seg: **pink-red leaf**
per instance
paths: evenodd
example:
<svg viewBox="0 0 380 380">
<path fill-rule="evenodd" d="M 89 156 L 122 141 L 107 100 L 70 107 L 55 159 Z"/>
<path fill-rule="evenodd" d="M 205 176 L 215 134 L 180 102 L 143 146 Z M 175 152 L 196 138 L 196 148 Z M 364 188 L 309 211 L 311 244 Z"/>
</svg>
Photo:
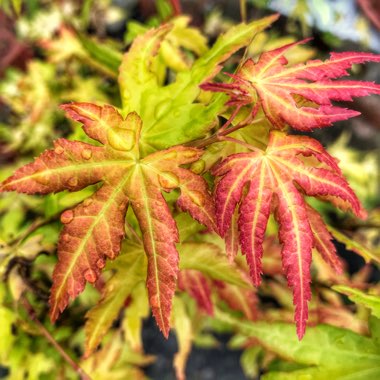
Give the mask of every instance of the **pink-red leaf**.
<svg viewBox="0 0 380 380">
<path fill-rule="evenodd" d="M 244 289 L 235 285 L 230 284 L 220 281 L 214 281 L 217 293 L 220 299 L 227 303 L 230 308 L 234 310 L 239 311 L 249 320 L 253 320 L 257 319 L 259 313 L 257 308 L 258 300 L 255 292 L 251 289 Z"/>
<path fill-rule="evenodd" d="M 208 279 L 199 271 L 195 270 L 187 269 L 189 270 L 183 270 L 179 272 L 178 283 L 178 288 L 183 291 L 187 292 L 190 296 L 194 298 L 197 303 L 199 308 L 204 311 L 209 315 L 213 315 L 213 306 L 211 298 L 211 291 Z"/>
<path fill-rule="evenodd" d="M 250 270 L 251 277 L 255 286 L 259 286 L 261 281 L 262 267 L 261 260 L 263 252 L 263 244 L 267 222 L 270 214 L 270 208 L 272 196 L 271 186 L 267 182 L 270 177 L 267 172 L 268 168 L 264 165 L 260 165 L 260 171 L 257 171 L 255 176 L 251 179 L 248 192 L 244 199 L 239 211 L 239 220 L 240 242 L 242 249 L 242 253 L 246 255 L 247 260 Z"/>
<path fill-rule="evenodd" d="M 292 136 L 279 132 L 271 131 L 267 151 L 233 154 L 214 167 L 212 171 L 218 178 L 215 192 L 217 224 L 223 237 L 229 227 L 237 205 L 239 202 L 239 238 L 242 251 L 246 256 L 252 281 L 255 285 L 259 285 L 262 268 L 261 262 L 266 226 L 271 210 L 275 210 L 275 215 L 279 225 L 279 236 L 282 247 L 282 259 L 289 285 L 293 289 L 294 303 L 296 308 L 295 317 L 298 335 L 301 339 L 304 333 L 308 314 L 307 303 L 311 298 L 310 283 L 310 266 L 313 245 L 333 267 L 339 271 L 339 262 L 332 247 L 331 238 L 318 214 L 306 204 L 303 198 L 304 193 L 323 198 L 330 197 L 336 206 L 344 208 L 349 207 L 358 217 L 364 217 L 365 213 L 359 201 L 345 180 L 336 162 L 317 141 L 305 136 Z M 313 168 L 313 157 L 319 166 Z"/>
<path fill-rule="evenodd" d="M 333 238 L 324 223 L 322 218 L 319 213 L 310 206 L 308 206 L 307 211 L 309 223 L 313 233 L 314 241 L 314 247 L 320 254 L 325 261 L 339 274 L 343 273 L 343 268 L 342 263 L 337 254 L 336 249 L 332 241 Z"/>
<path fill-rule="evenodd" d="M 238 213 L 236 209 L 235 211 L 232 218 L 231 224 L 227 232 L 225 237 L 226 247 L 226 253 L 228 258 L 230 262 L 233 262 L 238 253 L 239 249 L 239 241 L 238 220 Z"/>
<path fill-rule="evenodd" d="M 331 101 L 352 101 L 353 97 L 365 96 L 371 94 L 380 94 L 380 86 L 371 82 L 367 82 L 343 80 L 332 80 L 340 77 L 348 75 L 347 69 L 356 64 L 368 61 L 380 62 L 380 56 L 369 53 L 348 52 L 344 53 L 332 53 L 329 60 L 311 60 L 304 64 L 299 64 L 292 66 L 287 66 L 287 61 L 283 54 L 289 49 L 298 44 L 306 42 L 307 40 L 290 44 L 274 50 L 263 53 L 256 63 L 251 59 L 247 60 L 233 77 L 233 83 L 206 83 L 201 86 L 205 90 L 225 92 L 230 95 L 229 105 L 261 105 L 267 117 L 277 129 L 282 129 L 288 124 L 296 129 L 308 131 L 315 128 L 329 126 L 335 121 L 344 120 L 359 114 L 355 111 L 334 106 Z"/>
<path fill-rule="evenodd" d="M 307 217 L 306 206 L 302 196 L 296 189 L 291 182 L 284 182 L 277 176 L 276 181 L 278 187 L 276 192 L 278 203 L 276 210 L 276 218 L 279 224 L 279 238 L 282 248 L 281 252 L 283 264 L 283 269 L 285 270 L 289 285 L 293 290 L 293 302 L 295 305 L 295 319 L 297 326 L 297 333 L 300 340 L 303 336 L 306 328 L 306 323 L 308 316 L 308 309 L 307 302 L 311 299 L 310 280 L 310 269 L 313 238 L 310 226 Z"/>
</svg>

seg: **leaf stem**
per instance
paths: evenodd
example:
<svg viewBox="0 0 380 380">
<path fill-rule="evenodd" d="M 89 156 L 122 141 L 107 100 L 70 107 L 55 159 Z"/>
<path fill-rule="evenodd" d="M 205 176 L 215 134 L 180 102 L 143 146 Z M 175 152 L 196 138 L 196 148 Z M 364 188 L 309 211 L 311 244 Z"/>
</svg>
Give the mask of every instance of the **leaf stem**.
<svg viewBox="0 0 380 380">
<path fill-rule="evenodd" d="M 222 141 L 226 141 L 233 142 L 235 143 L 243 146 L 250 150 L 258 152 L 262 152 L 262 150 L 256 147 L 252 146 L 252 145 L 240 140 L 231 137 L 225 136 L 223 136 L 219 139 Z"/>
<path fill-rule="evenodd" d="M 129 232 L 131 233 L 132 237 L 134 237 L 136 241 L 142 245 L 143 245 L 143 242 L 139 235 L 136 232 L 129 222 L 126 219 L 125 224 Z"/>
<path fill-rule="evenodd" d="M 29 317 L 35 324 L 38 328 L 41 333 L 52 345 L 62 357 L 75 371 L 79 376 L 81 380 L 91 380 L 91 378 L 65 351 L 45 327 L 39 320 L 33 307 L 25 297 L 21 298 L 21 302 Z"/>
<path fill-rule="evenodd" d="M 241 21 L 244 23 L 248 22 L 247 21 L 247 1 L 245 0 L 240 0 L 240 9 Z"/>
<path fill-rule="evenodd" d="M 175 16 L 179 16 L 182 12 L 180 0 L 170 0 L 173 10 L 174 17 Z"/>
<path fill-rule="evenodd" d="M 54 216 L 53 218 L 43 219 L 41 218 L 37 219 L 32 223 L 31 223 L 29 227 L 17 237 L 8 244 L 10 245 L 14 245 L 19 244 L 39 228 L 49 223 L 53 220 L 54 220 Z"/>
<path fill-rule="evenodd" d="M 219 134 L 222 136 L 224 136 L 231 133 L 248 125 L 253 125 L 258 123 L 264 120 L 263 118 L 260 118 L 253 121 L 249 120 L 249 121 L 246 121 L 247 119 L 245 121 L 234 126 Z M 249 119 L 249 117 L 247 118 Z"/>
<path fill-rule="evenodd" d="M 220 135 L 223 135 L 229 126 L 237 115 L 241 108 L 241 105 L 240 105 L 236 107 L 236 108 L 227 121 L 218 131 L 219 136 Z"/>
<path fill-rule="evenodd" d="M 255 120 L 251 120 L 251 114 L 243 121 L 229 128 L 228 127 L 236 116 L 239 111 L 241 107 L 238 106 L 223 126 L 219 129 L 211 136 L 207 138 L 198 140 L 192 141 L 183 145 L 187 146 L 199 148 L 203 148 L 214 143 L 220 142 L 225 140 L 225 136 L 237 130 L 250 125 L 256 124 L 262 121 L 263 117 Z M 240 142 L 240 140 L 234 139 L 234 142 Z"/>
</svg>

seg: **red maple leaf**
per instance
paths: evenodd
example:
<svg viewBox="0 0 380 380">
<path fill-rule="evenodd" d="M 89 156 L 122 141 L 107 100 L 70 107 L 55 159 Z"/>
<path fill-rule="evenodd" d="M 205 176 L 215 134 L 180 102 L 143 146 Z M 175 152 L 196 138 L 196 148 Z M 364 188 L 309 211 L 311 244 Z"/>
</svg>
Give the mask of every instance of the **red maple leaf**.
<svg viewBox="0 0 380 380">
<path fill-rule="evenodd" d="M 232 83 L 205 83 L 201 85 L 201 89 L 213 91 L 225 92 L 231 96 L 226 105 L 242 106 L 252 104 L 255 111 L 258 105 L 262 106 L 266 116 L 277 129 L 283 129 L 287 124 L 298 130 L 310 131 L 315 128 L 329 126 L 335 121 L 342 120 L 359 115 L 359 112 L 334 106 L 331 101 L 352 101 L 354 97 L 366 96 L 373 93 L 380 94 L 380 86 L 371 82 L 344 80 L 332 80 L 340 77 L 348 75 L 347 69 L 353 65 L 369 61 L 380 62 L 380 56 L 369 53 L 348 52 L 331 54 L 330 59 L 324 61 L 318 60 L 311 60 L 304 64 L 299 64 L 292 66 L 287 66 L 287 61 L 283 54 L 289 49 L 300 43 L 304 43 L 307 40 L 290 44 L 274 50 L 262 53 L 256 64 L 252 59 L 247 59 L 235 75 L 228 74 L 233 78 Z"/>
<path fill-rule="evenodd" d="M 350 209 L 361 218 L 366 215 L 359 201 L 347 183 L 335 161 L 316 140 L 303 136 L 289 136 L 277 131 L 271 131 L 267 150 L 233 154 L 214 167 L 212 173 L 218 177 L 215 193 L 217 223 L 221 235 L 228 237 L 230 228 L 234 228 L 233 217 L 236 206 L 240 203 L 238 220 L 239 238 L 242 251 L 245 255 L 250 268 L 250 274 L 253 282 L 257 287 L 261 282 L 263 245 L 267 222 L 270 214 L 273 210 L 279 225 L 279 238 L 282 245 L 283 268 L 287 275 L 289 285 L 293 290 L 296 309 L 295 314 L 298 335 L 301 339 L 304 333 L 308 314 L 307 301 L 311 299 L 310 282 L 310 274 L 311 254 L 313 245 L 336 270 L 340 271 L 340 264 L 331 241 L 331 237 L 319 215 L 305 203 L 304 194 L 329 200 L 339 208 Z M 319 161 L 319 166 L 311 166 L 312 159 Z"/>
<path fill-rule="evenodd" d="M 213 306 L 211 298 L 211 291 L 209 282 L 208 278 L 203 275 L 200 271 L 190 269 L 179 271 L 178 282 L 178 288 L 183 291 L 185 291 L 193 298 L 194 298 L 199 308 L 204 311 L 211 316 L 213 315 Z"/>
<path fill-rule="evenodd" d="M 258 309 L 258 297 L 253 289 L 248 289 L 239 287 L 235 285 L 220 281 L 216 280 L 214 283 L 219 298 L 223 301 L 233 310 L 241 312 L 248 320 L 255 320 L 259 318 L 260 313 Z M 249 278 L 248 274 L 241 270 L 242 276 Z"/>
<path fill-rule="evenodd" d="M 89 103 L 74 103 L 61 106 L 70 117 L 83 123 L 87 135 L 104 145 L 99 147 L 81 142 L 62 139 L 56 140 L 54 150 L 47 150 L 32 163 L 20 168 L 9 178 L 0 185 L 0 191 L 16 191 L 31 194 L 45 194 L 64 190 L 75 191 L 102 181 L 102 185 L 96 193 L 74 208 L 63 212 L 60 219 L 64 225 L 58 244 L 58 262 L 54 270 L 50 301 L 52 322 L 64 310 L 70 300 L 83 291 L 86 281 L 94 283 L 98 278 L 107 258 L 114 259 L 119 252 L 124 233 L 125 215 L 130 204 L 138 220 L 146 253 L 148 257 L 148 269 L 147 284 L 151 307 L 158 324 L 166 337 L 169 333 L 171 304 L 175 289 L 178 270 L 178 253 L 174 244 L 178 242 L 177 227 L 162 193 L 178 188 L 181 192 L 176 204 L 210 229 L 215 230 L 213 203 L 203 178 L 179 166 L 197 161 L 203 153 L 199 149 L 179 146 L 156 152 L 140 158 L 139 139 L 142 122 L 137 113 L 129 113 L 125 119 L 111 106 L 100 107 Z"/>
</svg>

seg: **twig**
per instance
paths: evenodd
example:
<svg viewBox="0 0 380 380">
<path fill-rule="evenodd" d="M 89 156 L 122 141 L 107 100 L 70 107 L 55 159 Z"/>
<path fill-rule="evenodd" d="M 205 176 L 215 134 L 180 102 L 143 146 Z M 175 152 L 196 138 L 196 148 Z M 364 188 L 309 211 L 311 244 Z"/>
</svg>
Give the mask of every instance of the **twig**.
<svg viewBox="0 0 380 380">
<path fill-rule="evenodd" d="M 247 1 L 245 0 L 240 0 L 240 9 L 241 21 L 244 23 L 248 22 L 247 21 Z"/>
<path fill-rule="evenodd" d="M 38 328 L 41 333 L 52 345 L 67 363 L 75 370 L 82 380 L 91 380 L 91 377 L 87 374 L 85 372 L 64 350 L 45 327 L 39 320 L 34 309 L 27 299 L 24 297 L 20 300 L 23 306 L 27 312 L 29 317 L 35 324 Z"/>
<path fill-rule="evenodd" d="M 37 219 L 23 232 L 17 237 L 8 244 L 11 245 L 15 245 L 20 243 L 24 240 L 31 234 L 39 228 L 49 223 L 53 220 L 54 220 L 54 217 L 46 219 Z"/>
</svg>

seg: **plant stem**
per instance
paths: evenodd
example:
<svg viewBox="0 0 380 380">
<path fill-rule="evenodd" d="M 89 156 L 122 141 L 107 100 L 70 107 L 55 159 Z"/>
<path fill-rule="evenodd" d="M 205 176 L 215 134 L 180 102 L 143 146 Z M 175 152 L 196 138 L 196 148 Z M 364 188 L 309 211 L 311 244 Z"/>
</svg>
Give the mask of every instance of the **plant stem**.
<svg viewBox="0 0 380 380">
<path fill-rule="evenodd" d="M 177 16 L 181 14 L 182 12 L 180 0 L 170 0 L 173 10 L 174 16 Z"/>
<path fill-rule="evenodd" d="M 232 121 L 230 122 L 231 116 L 228 121 L 216 132 L 211 136 L 207 138 L 199 140 L 192 141 L 183 145 L 187 146 L 199 148 L 203 148 L 214 143 L 223 141 L 224 137 L 225 136 L 231 133 L 248 125 L 252 125 L 260 122 L 264 119 L 262 118 L 252 121 L 245 121 L 234 126 L 230 128 L 224 128 L 227 124 L 229 125 Z M 235 141 L 241 141 L 237 140 Z"/>
<path fill-rule="evenodd" d="M 222 135 L 228 127 L 232 122 L 233 120 L 236 116 L 237 115 L 241 108 L 241 106 L 237 106 L 236 108 L 227 121 L 218 131 L 219 135 Z"/>
<path fill-rule="evenodd" d="M 134 229 L 126 219 L 125 223 L 126 227 L 127 227 L 129 232 L 131 233 L 132 237 L 134 237 L 136 241 L 142 245 L 143 245 L 143 242 L 139 235 L 138 235 Z"/>
<path fill-rule="evenodd" d="M 35 324 L 38 328 L 41 333 L 52 345 L 62 357 L 75 371 L 79 376 L 81 380 L 91 380 L 91 377 L 87 374 L 85 372 L 64 350 L 45 327 L 39 320 L 33 307 L 25 297 L 20 300 L 23 306 L 27 312 L 29 317 Z"/>
<path fill-rule="evenodd" d="M 237 124 L 237 125 L 232 127 L 221 133 L 219 134 L 222 136 L 224 136 L 231 133 L 248 125 L 253 125 L 258 123 L 264 120 L 262 119 L 264 118 L 260 118 L 258 119 L 253 121 L 249 121 Z"/>
<path fill-rule="evenodd" d="M 246 0 L 240 0 L 240 13 L 242 22 L 245 23 L 247 22 L 247 4 Z"/>
<path fill-rule="evenodd" d="M 250 150 L 258 152 L 262 152 L 262 150 L 251 145 L 245 142 L 231 137 L 223 136 L 219 139 L 222 141 L 226 141 L 233 142 L 235 143 L 243 146 Z"/>
<path fill-rule="evenodd" d="M 51 222 L 54 218 L 53 216 L 52 218 L 44 219 L 37 219 L 23 232 L 17 237 L 9 243 L 9 245 L 18 244 L 22 242 L 24 240 L 31 234 L 39 228 Z"/>
</svg>

